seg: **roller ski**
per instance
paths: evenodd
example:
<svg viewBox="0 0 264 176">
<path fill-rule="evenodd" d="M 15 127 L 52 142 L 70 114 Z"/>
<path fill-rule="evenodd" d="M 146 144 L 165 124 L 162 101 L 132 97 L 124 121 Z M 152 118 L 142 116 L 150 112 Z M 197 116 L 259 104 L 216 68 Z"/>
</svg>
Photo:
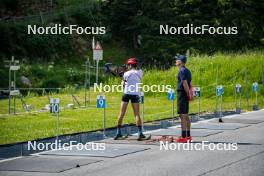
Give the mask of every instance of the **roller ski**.
<svg viewBox="0 0 264 176">
<path fill-rule="evenodd" d="M 114 138 L 114 140 L 124 140 L 128 138 L 128 135 L 117 134 Z"/>
<path fill-rule="evenodd" d="M 138 141 L 143 141 L 150 140 L 151 139 L 151 135 L 148 135 L 140 134 L 137 138 Z"/>
</svg>

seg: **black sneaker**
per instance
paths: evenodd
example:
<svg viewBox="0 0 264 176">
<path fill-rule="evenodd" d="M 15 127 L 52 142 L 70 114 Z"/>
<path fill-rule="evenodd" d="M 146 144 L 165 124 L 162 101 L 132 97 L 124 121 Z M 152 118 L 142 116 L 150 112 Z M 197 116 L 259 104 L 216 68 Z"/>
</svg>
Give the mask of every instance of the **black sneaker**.
<svg viewBox="0 0 264 176">
<path fill-rule="evenodd" d="M 126 138 L 121 134 L 117 134 L 114 138 L 114 140 L 118 140 Z"/>
<path fill-rule="evenodd" d="M 146 137 L 142 132 L 138 137 L 137 139 L 138 141 L 146 139 Z"/>
</svg>

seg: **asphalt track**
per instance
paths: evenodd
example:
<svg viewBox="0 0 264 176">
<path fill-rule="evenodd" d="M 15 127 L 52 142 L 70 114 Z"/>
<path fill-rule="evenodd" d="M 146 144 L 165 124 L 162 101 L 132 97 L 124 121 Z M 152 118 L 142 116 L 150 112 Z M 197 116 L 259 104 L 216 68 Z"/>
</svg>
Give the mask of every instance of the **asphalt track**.
<svg viewBox="0 0 264 176">
<path fill-rule="evenodd" d="M 225 151 L 213 150 L 170 150 L 166 151 L 160 149 L 159 143 L 151 143 L 139 142 L 135 140 L 125 141 L 115 141 L 108 139 L 98 142 L 104 142 L 108 145 L 128 148 L 132 146 L 136 148 L 147 148 L 147 149 L 112 158 L 88 156 L 88 155 L 63 156 L 49 155 L 35 155 L 30 157 L 38 157 L 42 159 L 41 162 L 35 159 L 34 164 L 29 162 L 22 162 L 17 159 L 11 159 L 0 162 L 0 176 L 42 176 L 46 175 L 71 176 L 81 176 L 85 175 L 98 176 L 172 176 L 179 175 L 183 176 L 188 175 L 194 176 L 203 175 L 229 175 L 246 176 L 251 175 L 260 176 L 264 176 L 264 121 L 264 110 L 240 114 L 238 115 L 227 116 L 222 119 L 236 118 L 235 123 L 233 119 L 230 124 L 249 124 L 233 130 L 221 130 L 221 132 L 206 136 L 193 138 L 194 144 L 204 141 L 208 141 L 215 144 L 224 143 L 237 143 L 238 150 Z M 197 123 L 215 123 L 217 122 L 208 120 Z M 20 163 L 19 170 L 15 165 Z M 75 167 L 76 163 L 80 163 L 79 167 Z M 38 162 L 44 167 L 39 167 Z M 21 163 L 25 164 L 22 168 Z M 209 130 L 207 129 L 198 129 L 201 130 Z M 229 123 L 228 119 L 225 123 Z M 23 167 L 28 168 L 23 170 Z"/>
</svg>

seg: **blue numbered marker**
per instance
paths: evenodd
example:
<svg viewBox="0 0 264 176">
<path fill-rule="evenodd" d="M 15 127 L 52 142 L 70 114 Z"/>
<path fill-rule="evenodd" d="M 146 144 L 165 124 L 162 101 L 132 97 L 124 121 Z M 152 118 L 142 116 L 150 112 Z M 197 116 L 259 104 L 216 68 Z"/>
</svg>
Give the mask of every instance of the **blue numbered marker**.
<svg viewBox="0 0 264 176">
<path fill-rule="evenodd" d="M 217 86 L 216 91 L 216 95 L 218 96 L 222 96 L 223 92 L 223 88 L 220 84 L 220 86 Z"/>
<path fill-rule="evenodd" d="M 172 99 L 173 101 L 175 97 L 174 90 L 172 89 L 168 91 L 168 100 L 172 101 Z"/>
<path fill-rule="evenodd" d="M 196 97 L 200 97 L 200 87 L 195 87 L 194 90 L 194 96 Z"/>
<path fill-rule="evenodd" d="M 97 102 L 96 107 L 99 108 L 105 108 L 106 107 L 106 103 L 105 96 L 103 95 L 98 95 L 97 98 Z"/>
<path fill-rule="evenodd" d="M 59 106 L 59 102 L 60 102 L 58 98 L 50 98 L 50 113 L 59 113 L 59 109 L 60 111 Z"/>
<path fill-rule="evenodd" d="M 241 93 L 241 85 L 240 84 L 236 84 L 236 88 L 235 86 L 236 90 L 236 93 Z"/>
<path fill-rule="evenodd" d="M 253 92 L 257 92 L 258 90 L 258 83 L 254 82 L 252 85 L 252 88 Z"/>
</svg>

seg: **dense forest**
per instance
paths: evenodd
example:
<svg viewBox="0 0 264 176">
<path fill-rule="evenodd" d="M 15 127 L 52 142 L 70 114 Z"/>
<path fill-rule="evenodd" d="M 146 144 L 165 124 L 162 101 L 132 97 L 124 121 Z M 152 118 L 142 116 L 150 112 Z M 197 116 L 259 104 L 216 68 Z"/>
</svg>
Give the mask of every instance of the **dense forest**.
<svg viewBox="0 0 264 176">
<path fill-rule="evenodd" d="M 173 56 L 177 54 L 187 53 L 193 56 L 202 55 L 214 56 L 218 53 L 239 53 L 250 50 L 263 50 L 264 42 L 264 1 L 249 0 L 151 0 L 40 0 L 1 0 L 0 5 L 0 32 L 1 36 L 0 49 L 0 72 L 1 78 L 0 87 L 8 87 L 8 73 L 3 60 L 10 59 L 12 55 L 21 62 L 21 68 L 16 76 L 29 78 L 33 87 L 65 87 L 75 85 L 82 86 L 85 73 L 83 65 L 87 57 L 92 57 L 92 37 L 101 42 L 104 49 L 104 58 L 100 65 L 103 72 L 103 65 L 108 62 L 120 65 L 124 63 L 126 58 L 130 56 L 135 56 L 143 62 L 145 68 L 166 69 L 172 67 L 174 61 Z M 53 27 L 58 24 L 62 26 L 77 25 L 81 27 L 105 27 L 105 35 L 91 35 L 74 33 L 70 35 L 34 34 L 28 34 L 28 25 L 34 25 L 42 27 Z M 172 27 L 184 27 L 188 25 L 197 26 L 208 25 L 214 27 L 237 27 L 237 34 L 231 35 L 206 34 L 201 35 L 191 34 L 160 34 L 160 25 Z M 105 80 L 104 75 L 100 74 L 99 81 Z M 96 80 L 92 70 L 91 81 Z M 25 86 L 18 83 L 18 87 Z"/>
<path fill-rule="evenodd" d="M 1 35 L 0 58 L 9 58 L 12 54 L 18 58 L 37 59 L 48 61 L 58 58 L 70 59 L 73 56 L 84 57 L 90 49 L 91 35 L 27 35 L 27 24 L 35 24 L 41 26 L 51 26 L 55 23 L 64 25 L 75 24 L 79 26 L 105 26 L 107 30 L 106 35 L 95 35 L 96 38 L 111 48 L 113 41 L 118 41 L 124 48 L 129 50 L 139 57 L 156 59 L 165 63 L 169 60 L 177 53 L 184 53 L 188 50 L 194 54 L 203 53 L 212 54 L 218 51 L 239 51 L 254 48 L 262 48 L 264 45 L 264 15 L 260 15 L 264 12 L 264 1 L 248 0 L 157 0 L 150 1 L 146 0 L 112 0 L 108 1 L 86 0 L 69 1 L 55 0 L 51 1 L 43 0 L 34 1 L 30 0 L 2 0 L 0 4 L 1 9 L 0 14 L 0 31 Z M 191 24 L 198 26 L 205 24 L 212 26 L 236 26 L 238 30 L 238 34 L 234 35 L 159 35 L 160 25 L 181 26 L 185 26 Z"/>
</svg>

